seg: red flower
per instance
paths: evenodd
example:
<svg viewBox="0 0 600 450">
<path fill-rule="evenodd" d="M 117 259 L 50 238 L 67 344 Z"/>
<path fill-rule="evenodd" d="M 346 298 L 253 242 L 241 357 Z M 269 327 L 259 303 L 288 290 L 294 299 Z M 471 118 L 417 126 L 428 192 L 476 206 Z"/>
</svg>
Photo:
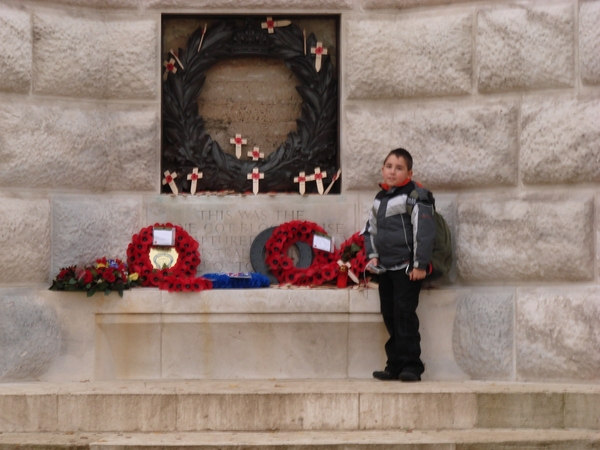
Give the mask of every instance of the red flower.
<svg viewBox="0 0 600 450">
<path fill-rule="evenodd" d="M 280 264 L 280 261 L 279 256 L 274 254 L 267 257 L 266 262 L 272 270 L 275 269 L 279 268 Z"/>
<path fill-rule="evenodd" d="M 294 284 L 297 278 L 297 274 L 296 273 L 292 271 L 287 271 L 289 272 L 284 272 L 284 278 L 286 282 Z"/>
<path fill-rule="evenodd" d="M 69 266 L 71 267 L 63 268 L 61 269 L 57 277 L 60 281 L 68 277 L 69 278 L 73 276 L 75 271 L 75 266 Z"/>
<path fill-rule="evenodd" d="M 112 270 L 107 270 L 102 273 L 102 275 L 103 279 L 108 282 L 112 284 L 115 280 L 116 279 L 114 274 Z"/>
<path fill-rule="evenodd" d="M 290 258 L 286 257 L 281 259 L 280 264 L 281 268 L 285 270 L 289 269 L 293 267 L 293 262 Z"/>
<path fill-rule="evenodd" d="M 86 269 L 86 270 L 81 271 L 78 277 L 79 280 L 85 285 L 92 282 L 93 280 L 93 276 L 91 272 L 91 271 Z"/>
<path fill-rule="evenodd" d="M 332 280 L 335 276 L 335 271 L 329 268 L 327 268 L 322 271 L 323 277 L 324 279 L 328 281 Z"/>
</svg>

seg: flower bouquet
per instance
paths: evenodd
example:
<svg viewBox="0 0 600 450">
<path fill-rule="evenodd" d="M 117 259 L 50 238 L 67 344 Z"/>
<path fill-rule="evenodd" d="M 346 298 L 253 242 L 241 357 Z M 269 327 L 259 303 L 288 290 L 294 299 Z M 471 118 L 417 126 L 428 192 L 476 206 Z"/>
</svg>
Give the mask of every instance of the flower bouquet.
<svg viewBox="0 0 600 450">
<path fill-rule="evenodd" d="M 92 264 L 81 267 L 73 266 L 62 268 L 59 273 L 54 279 L 49 289 L 55 291 L 87 291 L 87 297 L 90 297 L 97 292 L 103 292 L 107 295 L 114 291 L 118 292 L 119 296 L 123 297 L 123 291 L 139 285 L 139 276 L 137 272 L 128 273 L 127 265 L 122 261 L 118 259 L 108 259 L 104 257 Z"/>
</svg>

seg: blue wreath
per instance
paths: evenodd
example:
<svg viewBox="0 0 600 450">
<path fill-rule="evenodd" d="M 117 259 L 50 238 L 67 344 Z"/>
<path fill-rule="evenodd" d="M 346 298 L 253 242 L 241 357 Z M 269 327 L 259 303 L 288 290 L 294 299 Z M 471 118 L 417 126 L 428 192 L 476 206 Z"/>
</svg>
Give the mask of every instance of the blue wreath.
<svg viewBox="0 0 600 450">
<path fill-rule="evenodd" d="M 251 278 L 236 278 L 223 273 L 214 273 L 202 274 L 203 278 L 209 279 L 212 283 L 213 289 L 240 289 L 270 287 L 270 281 L 268 277 L 259 273 L 252 272 L 248 274 Z"/>
</svg>

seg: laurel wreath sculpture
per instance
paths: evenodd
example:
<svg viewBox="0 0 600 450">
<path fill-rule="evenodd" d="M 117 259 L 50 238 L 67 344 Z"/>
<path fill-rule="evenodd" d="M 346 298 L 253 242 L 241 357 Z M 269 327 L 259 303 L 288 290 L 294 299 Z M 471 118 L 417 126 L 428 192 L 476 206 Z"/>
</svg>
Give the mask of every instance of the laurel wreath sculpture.
<svg viewBox="0 0 600 450">
<path fill-rule="evenodd" d="M 318 42 L 312 32 L 306 39 L 307 55 L 304 54 L 304 38 L 302 30 L 294 24 L 278 28 L 271 34 L 260 28 L 260 21 L 246 19 L 244 27 L 233 21 L 215 23 L 207 29 L 203 39 L 203 28 L 198 28 L 188 40 L 186 49 L 179 49 L 177 71 L 169 74 L 163 85 L 163 145 L 162 170 L 176 171 L 179 175 L 176 181 L 180 191 L 189 191 L 189 182 L 185 177 L 196 167 L 204 174 L 197 184 L 197 190 L 246 192 L 252 189 L 252 181 L 246 178 L 255 166 L 266 176 L 260 183 L 260 192 L 283 191 L 297 191 L 298 187 L 292 180 L 301 172 L 312 173 L 316 167 L 333 175 L 338 169 L 337 120 L 338 108 L 337 85 L 333 64 L 328 56 L 323 55 L 320 72 L 315 71 L 315 56 L 309 52 Z M 283 60 L 301 83 L 296 88 L 303 100 L 301 117 L 297 121 L 297 131 L 289 133 L 287 139 L 277 150 L 261 161 L 241 160 L 225 152 L 206 132 L 203 119 L 198 113 L 197 101 L 206 79 L 206 71 L 217 62 L 239 56 L 266 56 Z M 306 188 L 306 192 L 316 192 L 316 186 L 311 183 Z M 169 193 L 169 187 L 165 186 L 162 192 Z"/>
</svg>

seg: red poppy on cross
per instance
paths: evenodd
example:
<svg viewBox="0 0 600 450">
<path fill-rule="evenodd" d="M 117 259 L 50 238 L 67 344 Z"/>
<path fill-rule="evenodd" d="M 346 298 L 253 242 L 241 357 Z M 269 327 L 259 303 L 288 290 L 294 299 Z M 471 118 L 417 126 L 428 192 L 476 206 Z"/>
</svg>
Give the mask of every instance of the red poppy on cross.
<svg viewBox="0 0 600 450">
<path fill-rule="evenodd" d="M 275 33 L 274 32 L 274 28 L 287 26 L 291 24 L 291 20 L 286 20 L 274 21 L 271 16 L 266 17 L 266 22 L 262 22 L 261 24 L 261 28 L 263 29 L 267 29 L 269 34 Z"/>
<path fill-rule="evenodd" d="M 163 76 L 163 80 L 167 80 L 167 79 L 169 72 L 172 73 L 176 73 L 177 69 L 175 65 L 175 61 L 172 57 L 168 62 L 166 61 L 163 62 L 163 65 L 166 69 Z"/>
<path fill-rule="evenodd" d="M 299 191 L 300 195 L 304 195 L 305 193 L 305 183 L 308 181 L 312 181 L 314 180 L 314 176 L 306 176 L 304 171 L 300 171 L 298 177 L 294 177 L 294 183 L 299 183 Z"/>
<path fill-rule="evenodd" d="M 239 160 L 241 157 L 242 145 L 246 145 L 247 143 L 247 139 L 242 138 L 242 134 L 237 134 L 236 133 L 235 138 L 230 138 L 230 143 L 235 145 L 236 155 L 236 156 Z"/>
<path fill-rule="evenodd" d="M 311 47 L 311 54 L 315 54 L 316 55 L 315 64 L 315 68 L 318 73 L 321 69 L 322 55 L 326 55 L 329 53 L 328 52 L 327 48 L 324 48 L 321 41 L 317 41 L 317 43 L 316 47 Z"/>
<path fill-rule="evenodd" d="M 253 191 L 254 195 L 257 195 L 259 191 L 259 181 L 260 179 L 264 179 L 264 173 L 260 173 L 258 168 L 254 167 L 252 173 L 247 173 L 247 179 L 253 181 Z"/>
<path fill-rule="evenodd" d="M 319 167 L 317 167 L 316 169 L 315 167 L 315 172 L 312 176 L 314 180 L 315 180 L 317 184 L 317 188 L 320 195 L 323 195 L 324 191 L 323 182 L 323 178 L 327 177 L 327 173 L 325 172 L 321 172 Z"/>
<path fill-rule="evenodd" d="M 190 192 L 193 196 L 195 194 L 197 187 L 197 180 L 202 178 L 203 177 L 203 173 L 202 172 L 198 172 L 198 168 L 196 166 L 191 173 L 187 175 L 187 179 L 192 181 L 191 182 L 191 188 Z"/>
<path fill-rule="evenodd" d="M 176 172 L 170 173 L 169 171 L 165 171 L 164 174 L 165 178 L 162 180 L 162 184 L 164 185 L 168 184 L 170 186 L 171 190 L 174 195 L 178 195 L 178 189 L 174 180 L 177 176 Z"/>
<path fill-rule="evenodd" d="M 252 151 L 248 151 L 247 154 L 248 157 L 252 157 L 253 162 L 254 161 L 258 161 L 260 157 L 261 158 L 264 158 L 264 153 L 263 153 L 259 151 L 259 147 L 255 146 Z"/>
</svg>

